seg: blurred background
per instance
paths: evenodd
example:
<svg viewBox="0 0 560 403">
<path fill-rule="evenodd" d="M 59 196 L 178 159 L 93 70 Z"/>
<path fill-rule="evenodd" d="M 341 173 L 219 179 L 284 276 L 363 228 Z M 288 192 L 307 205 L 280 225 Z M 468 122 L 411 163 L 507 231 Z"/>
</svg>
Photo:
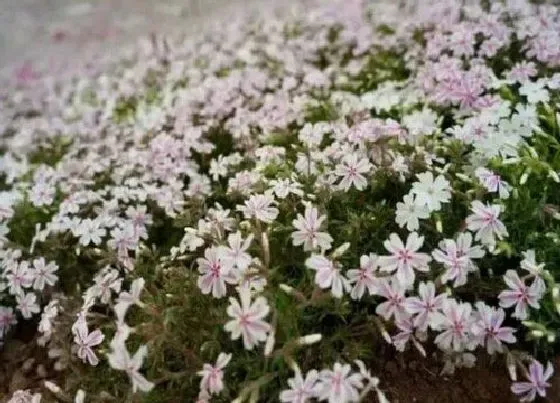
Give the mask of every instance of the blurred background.
<svg viewBox="0 0 560 403">
<path fill-rule="evenodd" d="M 196 32 L 204 29 L 205 25 L 212 24 L 218 15 L 230 15 L 242 12 L 259 11 L 259 9 L 285 4 L 288 0 L 92 0 L 0 0 L 0 70 L 12 69 L 26 62 L 40 62 L 55 63 L 93 53 L 113 52 L 143 34 L 172 32 L 179 30 L 183 32 Z"/>
</svg>

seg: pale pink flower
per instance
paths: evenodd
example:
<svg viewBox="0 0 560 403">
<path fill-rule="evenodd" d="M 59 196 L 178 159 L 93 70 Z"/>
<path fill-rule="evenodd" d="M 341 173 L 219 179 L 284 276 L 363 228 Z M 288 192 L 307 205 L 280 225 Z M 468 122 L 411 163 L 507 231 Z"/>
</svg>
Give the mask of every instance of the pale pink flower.
<svg viewBox="0 0 560 403">
<path fill-rule="evenodd" d="M 327 215 L 319 216 L 317 209 L 308 205 L 305 210 L 304 215 L 298 214 L 296 219 L 292 221 L 292 225 L 297 229 L 291 235 L 293 241 L 293 245 L 296 246 L 303 244 L 304 248 L 304 251 L 312 251 L 318 248 L 325 250 L 330 249 L 333 238 L 326 232 L 319 232 L 320 228 L 323 222 L 326 218 Z"/>
<path fill-rule="evenodd" d="M 471 203 L 471 211 L 474 213 L 467 217 L 466 221 L 468 229 L 472 231 L 476 231 L 475 240 L 480 240 L 483 244 L 491 246 L 495 245 L 495 238 L 502 239 L 508 236 L 507 230 L 503 223 L 498 218 L 501 211 L 501 206 L 496 204 L 492 205 L 485 205 L 479 201 L 476 200 Z"/>
<path fill-rule="evenodd" d="M 311 370 L 307 372 L 304 379 L 299 369 L 295 371 L 295 376 L 287 380 L 290 389 L 284 390 L 280 393 L 280 401 L 286 403 L 307 403 L 308 401 L 316 396 L 317 383 L 319 376 L 316 370 Z"/>
<path fill-rule="evenodd" d="M 239 301 L 234 298 L 229 298 L 230 304 L 227 309 L 227 314 L 233 319 L 226 323 L 224 327 L 226 331 L 231 333 L 231 339 L 236 340 L 242 337 L 244 346 L 248 350 L 252 350 L 259 342 L 263 342 L 267 339 L 267 334 L 271 329 L 270 325 L 263 320 L 268 314 L 270 310 L 269 306 L 265 298 L 261 296 L 256 298 L 255 302 L 251 302 L 251 295 L 250 290 L 246 287 L 242 287 L 239 291 Z"/>
<path fill-rule="evenodd" d="M 473 325 L 473 332 L 477 337 L 481 338 L 481 343 L 486 342 L 488 354 L 494 354 L 495 352 L 502 353 L 503 351 L 503 347 L 502 342 L 509 343 L 515 343 L 517 338 L 513 335 L 516 331 L 514 328 L 502 326 L 505 316 L 504 310 L 500 308 L 498 309 L 488 306 L 481 302 L 476 303 L 478 320 Z"/>
<path fill-rule="evenodd" d="M 534 360 L 529 366 L 529 370 L 527 374 L 527 378 L 529 382 L 514 382 L 511 387 L 511 391 L 520 397 L 522 402 L 527 402 L 534 401 L 538 393 L 540 397 L 546 397 L 546 389 L 552 385 L 548 381 L 552 376 L 554 371 L 551 363 L 549 361 L 545 370 L 543 365 L 538 360 Z"/>
<path fill-rule="evenodd" d="M 100 362 L 92 348 L 93 347 L 101 344 L 104 339 L 104 335 L 100 330 L 96 330 L 90 333 L 88 329 L 87 325 L 84 321 L 80 321 L 80 324 L 76 328 L 74 339 L 74 343 L 78 346 L 77 355 L 84 362 L 89 362 L 90 365 L 95 366 Z"/>
<path fill-rule="evenodd" d="M 214 366 L 210 364 L 205 363 L 202 370 L 197 373 L 198 375 L 202 377 L 200 384 L 200 390 L 206 390 L 212 394 L 217 394 L 221 392 L 224 387 L 223 380 L 223 371 L 232 358 L 232 354 L 220 353 L 216 362 Z"/>
<path fill-rule="evenodd" d="M 17 308 L 21 313 L 24 318 L 28 319 L 32 317 L 32 315 L 40 312 L 40 308 L 36 301 L 37 301 L 37 296 L 33 293 L 24 294 L 16 295 Z"/>
<path fill-rule="evenodd" d="M 362 174 L 366 174 L 372 169 L 372 165 L 367 158 L 363 158 L 359 159 L 357 154 L 347 154 L 342 159 L 341 163 L 335 167 L 335 174 L 342 178 L 338 186 L 344 191 L 348 191 L 352 185 L 356 187 L 357 190 L 363 190 L 367 185 L 367 178 Z"/>
<path fill-rule="evenodd" d="M 221 250 L 222 258 L 228 261 L 232 268 L 236 268 L 242 271 L 246 270 L 249 266 L 252 260 L 251 255 L 247 252 L 254 238 L 254 234 L 250 234 L 247 238 L 243 239 L 240 232 L 233 233 L 228 236 L 228 247 L 223 247 Z"/>
<path fill-rule="evenodd" d="M 425 238 L 420 236 L 415 232 L 409 234 L 405 246 L 396 233 L 392 233 L 389 238 L 384 243 L 385 248 L 393 255 L 389 256 L 383 256 L 379 257 L 380 270 L 385 271 L 392 272 L 396 270 L 396 277 L 399 282 L 406 286 L 413 284 L 415 278 L 414 269 L 421 271 L 428 271 L 428 262 L 432 259 L 425 253 L 417 252 L 421 247 Z"/>
<path fill-rule="evenodd" d="M 405 289 L 403 285 L 397 281 L 384 279 L 380 279 L 376 290 L 376 294 L 388 299 L 384 302 L 379 304 L 376 308 L 376 313 L 381 316 L 388 321 L 391 317 L 400 318 L 407 315 L 405 307 Z"/>
<path fill-rule="evenodd" d="M 348 280 L 340 273 L 340 270 L 332 261 L 321 255 L 314 255 L 305 260 L 305 265 L 309 268 L 316 271 L 315 278 L 315 283 L 320 287 L 324 289 L 331 288 L 332 295 L 336 298 L 341 298 L 343 294 L 344 290 L 348 290 L 349 286 Z"/>
<path fill-rule="evenodd" d="M 125 371 L 132 383 L 132 390 L 134 394 L 138 390 L 145 392 L 148 392 L 153 389 L 154 384 L 146 379 L 139 371 L 147 354 L 147 348 L 145 345 L 141 345 L 135 354 L 131 357 L 123 341 L 122 343 L 112 343 L 112 351 L 107 356 L 110 366 L 114 369 Z"/>
<path fill-rule="evenodd" d="M 9 328 L 17 323 L 16 317 L 14 313 L 12 308 L 3 306 L 0 306 L 0 340 L 2 335 L 6 333 Z"/>
<path fill-rule="evenodd" d="M 362 255 L 360 258 L 360 268 L 348 270 L 347 275 L 350 284 L 354 284 L 350 294 L 351 298 L 356 299 L 361 299 L 366 290 L 371 294 L 375 294 L 378 286 L 378 280 L 374 273 L 379 268 L 378 260 L 378 256 L 374 254 Z"/>
<path fill-rule="evenodd" d="M 23 288 L 28 288 L 32 286 L 33 282 L 33 274 L 29 268 L 29 265 L 27 261 L 23 261 L 19 263 L 14 262 L 8 266 L 7 270 L 8 272 L 6 275 L 7 282 L 9 289 L 9 293 L 13 295 L 19 295 L 23 293 Z"/>
<path fill-rule="evenodd" d="M 279 212 L 277 208 L 273 207 L 276 203 L 273 196 L 270 194 L 258 194 L 256 195 L 251 195 L 244 205 L 237 205 L 237 210 L 242 212 L 247 220 L 253 218 L 266 223 L 270 223 L 275 220 Z"/>
<path fill-rule="evenodd" d="M 31 273 L 34 278 L 33 288 L 37 290 L 43 290 L 46 284 L 52 286 L 57 282 L 58 276 L 54 274 L 58 269 L 58 266 L 54 262 L 50 262 L 46 265 L 44 258 L 40 257 L 39 259 L 35 259 L 33 262 L 34 269 Z"/>
<path fill-rule="evenodd" d="M 346 364 L 335 363 L 332 370 L 324 370 L 320 372 L 317 387 L 317 398 L 322 401 L 328 401 L 328 403 L 342 403 L 357 402 L 359 399 L 359 391 L 363 386 L 363 376 L 359 373 L 352 373 L 350 365 Z"/>
<path fill-rule="evenodd" d="M 407 312 L 414 315 L 413 323 L 420 331 L 426 331 L 428 327 L 432 322 L 434 314 L 442 309 L 443 303 L 447 297 L 446 294 L 440 294 L 436 296 L 436 292 L 434 284 L 431 282 L 425 283 L 423 282 L 419 284 L 418 291 L 418 297 L 408 297 L 406 300 L 404 305 Z"/>
<path fill-rule="evenodd" d="M 540 308 L 539 301 L 545 293 L 544 283 L 536 280 L 529 286 L 527 286 L 524 281 L 520 278 L 515 270 L 508 270 L 503 277 L 505 283 L 511 289 L 502 291 L 499 295 L 500 302 L 500 306 L 507 308 L 511 307 L 515 305 L 515 311 L 513 316 L 521 320 L 524 320 L 528 318 L 528 306 L 538 309 Z"/>
<path fill-rule="evenodd" d="M 445 299 L 442 307 L 443 313 L 439 313 L 433 317 L 433 328 L 443 331 L 435 338 L 435 342 L 441 349 L 446 350 L 462 351 L 470 342 L 472 322 L 472 306 L 468 303 L 459 303 L 452 299 Z"/>
<path fill-rule="evenodd" d="M 203 294 L 207 294 L 212 293 L 214 298 L 223 298 L 227 293 L 226 283 L 234 284 L 235 280 L 231 274 L 231 267 L 232 261 L 224 256 L 223 248 L 219 247 L 210 247 L 205 250 L 204 254 L 204 258 L 198 258 L 197 260 L 198 268 L 200 275 L 198 279 L 198 286 Z"/>
</svg>

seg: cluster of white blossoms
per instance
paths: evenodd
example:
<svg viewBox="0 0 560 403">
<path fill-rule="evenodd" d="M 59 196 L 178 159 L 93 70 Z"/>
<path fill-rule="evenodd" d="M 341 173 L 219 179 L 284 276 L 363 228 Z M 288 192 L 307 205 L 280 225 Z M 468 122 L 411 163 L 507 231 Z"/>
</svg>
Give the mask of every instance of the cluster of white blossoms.
<svg viewBox="0 0 560 403">
<path fill-rule="evenodd" d="M 51 77 L 43 65 L 33 73 L 7 77 L 0 96 L 0 342 L 18 336 L 17 322 L 37 318 L 36 341 L 47 350 L 53 369 L 45 386 L 16 391 L 9 402 L 39 402 L 42 391 L 63 400 L 80 402 L 101 392 L 68 382 L 68 391 L 53 383 L 72 374 L 77 365 L 123 372 L 132 388 L 114 388 L 113 401 L 128 401 L 134 393 L 165 393 L 200 376 L 200 388 L 192 398 L 201 403 L 217 399 L 256 402 L 267 393 L 266 401 L 348 403 L 373 395 L 381 402 L 388 402 L 382 383 L 369 372 L 359 349 L 349 351 L 353 326 L 366 323 L 397 351 L 435 352 L 445 373 L 474 365 L 478 354 L 502 355 L 513 382 L 511 390 L 525 402 L 547 394 L 553 370 L 544 351 L 533 356 L 518 350 L 518 340 L 546 342 L 557 348 L 554 324 L 560 323 L 560 291 L 557 274 L 560 208 L 560 115 L 555 112 L 560 100 L 560 14 L 557 7 L 516 0 L 500 2 L 427 1 L 401 8 L 397 2 L 348 1 L 309 5 L 306 11 L 233 21 L 201 38 L 151 36 L 112 60 L 92 60 L 65 77 Z M 176 280 L 194 306 L 205 306 L 212 315 L 192 318 L 200 329 L 182 330 Z M 193 346 L 199 331 L 209 339 Z M 164 368 L 167 360 L 180 368 Z M 186 370 L 195 362 L 200 371 Z"/>
</svg>

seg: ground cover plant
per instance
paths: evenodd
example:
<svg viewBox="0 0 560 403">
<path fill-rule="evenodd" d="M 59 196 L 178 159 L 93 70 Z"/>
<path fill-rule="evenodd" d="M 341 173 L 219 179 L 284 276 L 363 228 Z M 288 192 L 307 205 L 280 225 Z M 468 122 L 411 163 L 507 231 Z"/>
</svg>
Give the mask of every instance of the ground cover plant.
<svg viewBox="0 0 560 403">
<path fill-rule="evenodd" d="M 557 6 L 524 1 L 425 1 L 413 4 L 348 1 L 312 4 L 278 14 L 233 21 L 197 38 L 151 35 L 132 48 L 105 59 L 95 58 L 62 76 L 50 77 L 48 67 L 25 65 L 6 78 L 1 97 L 0 217 L 0 332 L 4 370 L 0 398 L 10 402 L 227 402 L 390 401 L 376 369 L 380 348 L 437 361 L 441 377 L 490 358 L 511 380 L 510 395 L 524 402 L 544 398 L 551 389 L 560 325 L 560 134 L 558 107 L 560 96 L 560 20 Z"/>
</svg>

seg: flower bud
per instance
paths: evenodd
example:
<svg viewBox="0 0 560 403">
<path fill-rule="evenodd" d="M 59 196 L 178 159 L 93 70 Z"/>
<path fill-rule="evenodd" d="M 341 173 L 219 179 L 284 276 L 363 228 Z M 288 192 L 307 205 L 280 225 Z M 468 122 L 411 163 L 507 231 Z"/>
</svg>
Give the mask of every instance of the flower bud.
<svg viewBox="0 0 560 403">
<path fill-rule="evenodd" d="M 50 381 L 44 381 L 44 386 L 50 391 L 55 394 L 57 394 L 61 392 L 61 389 L 54 383 Z"/>
<path fill-rule="evenodd" d="M 274 348 L 275 340 L 275 333 L 274 329 L 272 330 L 271 330 L 268 336 L 265 344 L 264 353 L 265 357 L 269 357 L 272 352 Z"/>
<path fill-rule="evenodd" d="M 317 333 L 318 334 L 312 334 L 300 337 L 298 340 L 298 344 L 301 345 L 309 345 L 317 343 L 321 341 L 322 337 L 322 335 Z"/>
<path fill-rule="evenodd" d="M 340 257 L 349 249 L 350 245 L 350 243 L 349 242 L 345 242 L 345 243 L 338 247 L 331 255 L 333 259 L 339 258 Z"/>
<path fill-rule="evenodd" d="M 280 283 L 279 288 L 287 294 L 290 295 L 292 295 L 294 292 L 295 291 L 294 288 L 285 284 L 281 284 Z"/>
</svg>

